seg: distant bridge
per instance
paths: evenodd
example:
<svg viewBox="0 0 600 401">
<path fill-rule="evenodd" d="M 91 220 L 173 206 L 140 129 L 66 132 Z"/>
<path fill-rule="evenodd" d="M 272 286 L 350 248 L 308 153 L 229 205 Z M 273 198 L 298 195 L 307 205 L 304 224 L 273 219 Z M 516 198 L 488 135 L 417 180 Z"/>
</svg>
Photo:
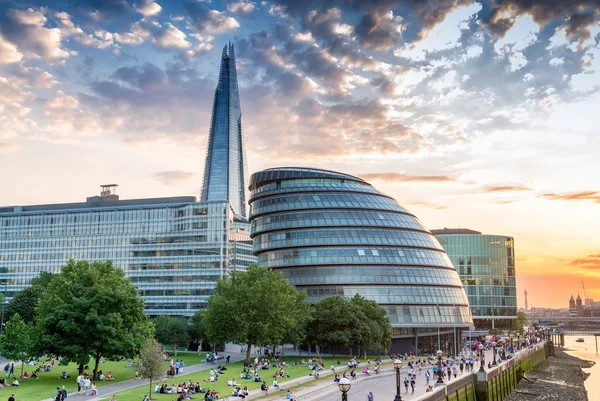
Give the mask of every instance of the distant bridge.
<svg viewBox="0 0 600 401">
<path fill-rule="evenodd" d="M 591 331 L 581 330 L 551 330 L 550 329 L 549 334 L 571 336 L 579 336 L 577 337 L 586 336 L 600 336 L 600 331 Z"/>
</svg>

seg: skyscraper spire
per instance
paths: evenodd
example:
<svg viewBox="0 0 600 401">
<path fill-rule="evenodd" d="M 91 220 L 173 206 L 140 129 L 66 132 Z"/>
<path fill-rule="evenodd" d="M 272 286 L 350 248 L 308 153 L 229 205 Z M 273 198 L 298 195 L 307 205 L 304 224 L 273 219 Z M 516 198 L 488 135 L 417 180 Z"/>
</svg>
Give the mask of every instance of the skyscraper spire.
<svg viewBox="0 0 600 401">
<path fill-rule="evenodd" d="M 246 174 L 246 161 L 243 143 L 241 112 L 233 43 L 229 42 L 223 49 L 219 77 L 214 99 L 204 175 L 201 197 L 201 201 L 229 201 L 235 213 L 246 218 L 245 182 Z"/>
</svg>

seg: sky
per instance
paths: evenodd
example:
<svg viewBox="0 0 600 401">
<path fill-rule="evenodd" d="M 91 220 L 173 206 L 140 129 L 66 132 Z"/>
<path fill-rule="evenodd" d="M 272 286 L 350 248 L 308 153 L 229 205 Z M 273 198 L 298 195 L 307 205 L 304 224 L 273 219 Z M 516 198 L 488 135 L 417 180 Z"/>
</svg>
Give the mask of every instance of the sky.
<svg viewBox="0 0 600 401">
<path fill-rule="evenodd" d="M 68 1 L 0 0 L 0 168 L 2 172 L 1 205 L 20 205 L 84 201 L 87 196 L 98 194 L 100 184 L 118 183 L 121 199 L 187 195 L 199 196 L 214 92 L 222 48 L 229 40 L 235 44 L 249 173 L 276 166 L 305 166 L 330 169 L 362 177 L 412 211 L 428 228 L 461 227 L 515 238 L 519 306 L 524 306 L 523 290 L 528 290 L 529 306 L 567 307 L 570 294 L 591 297 L 600 300 L 600 136 L 596 124 L 600 102 L 600 0 L 369 0 L 271 0 L 267 1 L 223 0 L 88 0 Z"/>
</svg>

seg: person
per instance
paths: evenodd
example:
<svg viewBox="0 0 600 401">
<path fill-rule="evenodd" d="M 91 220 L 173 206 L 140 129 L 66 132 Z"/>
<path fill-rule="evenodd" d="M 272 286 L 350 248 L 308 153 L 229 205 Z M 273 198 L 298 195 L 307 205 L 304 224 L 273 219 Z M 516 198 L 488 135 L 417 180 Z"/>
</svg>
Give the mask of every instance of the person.
<svg viewBox="0 0 600 401">
<path fill-rule="evenodd" d="M 273 382 L 272 387 L 276 389 L 277 390 L 279 390 L 280 389 L 278 383 L 277 379 L 274 379 Z"/>
<path fill-rule="evenodd" d="M 12 384 L 10 385 L 15 386 L 19 386 L 19 383 L 17 379 L 16 380 L 16 376 L 13 380 Z"/>
<path fill-rule="evenodd" d="M 98 393 L 97 388 L 95 383 L 92 383 L 90 394 L 91 395 L 98 395 Z"/>
<path fill-rule="evenodd" d="M 426 392 L 429 392 L 433 391 L 433 387 L 434 386 L 430 385 L 426 388 Z"/>
<path fill-rule="evenodd" d="M 286 392 L 286 400 L 291 400 L 295 401 L 296 399 L 294 395 L 293 394 L 291 389 L 288 389 Z"/>
<path fill-rule="evenodd" d="M 63 401 L 63 394 L 60 388 L 61 387 L 57 387 L 57 395 L 55 397 L 55 401 Z"/>
<path fill-rule="evenodd" d="M 110 401 L 117 401 L 116 395 L 113 395 L 110 399 Z"/>
<path fill-rule="evenodd" d="M 34 371 L 31 375 L 31 379 L 37 379 L 37 373 Z"/>
<path fill-rule="evenodd" d="M 426 383 L 427 387 L 429 384 L 429 383 L 431 376 L 429 370 L 427 370 L 425 375 Z"/>
<path fill-rule="evenodd" d="M 408 377 L 405 377 L 404 383 L 405 389 L 405 394 L 409 393 L 408 392 L 409 382 Z"/>
<path fill-rule="evenodd" d="M 60 391 L 62 394 L 62 400 L 66 400 L 67 396 L 67 392 L 65 386 L 62 386 L 62 389 L 61 387 Z"/>
<path fill-rule="evenodd" d="M 374 397 L 372 392 L 369 392 L 368 396 L 367 394 L 367 401 L 374 401 Z"/>
<path fill-rule="evenodd" d="M 411 377 L 410 384 L 412 389 L 412 393 L 414 393 L 416 382 L 414 377 L 415 376 Z"/>
<path fill-rule="evenodd" d="M 81 374 L 79 375 L 78 375 L 77 379 L 76 379 L 78 387 L 78 393 L 81 394 L 82 394 L 84 387 L 84 376 L 85 375 Z"/>
<path fill-rule="evenodd" d="M 261 390 L 265 392 L 265 395 L 268 395 L 268 387 L 265 382 L 264 380 L 261 385 Z"/>
<path fill-rule="evenodd" d="M 88 395 L 89 395 L 89 391 L 91 382 L 88 376 L 84 380 L 84 386 L 85 394 Z"/>
<path fill-rule="evenodd" d="M 227 352 L 226 357 L 226 363 L 230 363 L 230 357 L 231 357 L 229 352 Z"/>
<path fill-rule="evenodd" d="M 144 397 L 142 401 L 150 401 L 150 400 L 147 395 L 144 395 Z"/>
<path fill-rule="evenodd" d="M 16 401 L 15 398 L 14 394 L 12 394 L 8 399 L 8 401 Z"/>
</svg>

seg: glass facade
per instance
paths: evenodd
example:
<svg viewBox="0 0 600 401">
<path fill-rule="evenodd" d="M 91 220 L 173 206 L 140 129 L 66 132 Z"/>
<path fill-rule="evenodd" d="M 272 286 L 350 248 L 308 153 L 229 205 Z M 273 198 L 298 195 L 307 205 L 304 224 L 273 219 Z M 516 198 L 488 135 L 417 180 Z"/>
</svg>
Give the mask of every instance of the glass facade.
<svg viewBox="0 0 600 401">
<path fill-rule="evenodd" d="M 246 160 L 243 143 L 242 128 L 242 119 L 239 96 L 235 58 L 234 44 L 230 43 L 224 47 L 221 62 L 218 84 L 215 92 L 205 166 L 201 197 L 201 201 L 229 201 L 235 213 L 241 216 L 246 216 L 245 182 Z"/>
<path fill-rule="evenodd" d="M 463 330 L 470 327 L 472 320 L 467 298 L 458 275 L 441 245 L 416 217 L 390 197 L 382 194 L 362 179 L 345 174 L 323 170 L 296 168 L 277 168 L 254 173 L 250 179 L 250 211 L 251 235 L 259 264 L 280 270 L 290 283 L 307 291 L 309 300 L 317 301 L 327 296 L 338 295 L 348 299 L 357 294 L 377 302 L 386 309 L 393 329 L 396 350 L 420 349 L 423 353 L 437 347 L 448 348 L 429 337 L 437 335 L 438 327 L 446 339 L 453 329 Z"/>
<path fill-rule="evenodd" d="M 115 266 L 124 270 L 145 301 L 146 313 L 150 315 L 164 314 L 190 316 L 205 304 L 215 287 L 217 279 L 228 276 L 233 269 L 243 269 L 257 260 L 252 254 L 252 244 L 249 234 L 249 223 L 237 217 L 226 202 L 197 202 L 193 197 L 111 201 L 0 208 L 0 288 L 6 287 L 8 299 L 29 285 L 31 279 L 41 271 L 59 272 L 61 267 L 70 259 L 96 261 L 111 259 Z"/>
<path fill-rule="evenodd" d="M 445 229 L 441 230 L 431 230 L 439 242 L 443 246 L 459 274 L 468 296 L 476 329 L 506 328 L 510 327 L 517 314 L 517 301 L 515 269 L 514 238 L 505 236 L 486 235 L 476 231 L 464 229 Z"/>
</svg>

